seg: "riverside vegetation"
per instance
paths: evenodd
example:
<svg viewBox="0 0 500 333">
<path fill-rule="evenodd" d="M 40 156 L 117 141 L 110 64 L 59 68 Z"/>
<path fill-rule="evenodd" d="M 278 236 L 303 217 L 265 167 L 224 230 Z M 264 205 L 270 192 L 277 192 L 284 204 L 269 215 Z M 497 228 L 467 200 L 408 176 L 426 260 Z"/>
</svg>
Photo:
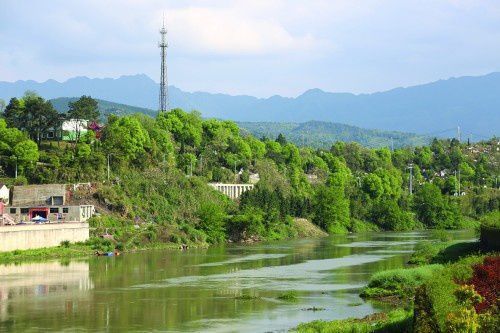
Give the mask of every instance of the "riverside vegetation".
<svg viewBox="0 0 500 333">
<path fill-rule="evenodd" d="M 328 149 L 299 148 L 280 135 L 275 139 L 259 139 L 241 132 L 234 122 L 202 118 L 198 112 L 185 112 L 177 108 L 160 114 L 155 118 L 141 114 L 122 116 L 109 115 L 100 139 L 96 139 L 94 132 L 78 133 L 73 143 L 46 139 L 49 130 L 59 125 L 63 118 L 94 120 L 100 117 L 98 103 L 88 95 L 70 102 L 67 114 L 59 114 L 49 102 L 32 92 L 27 92 L 23 98 L 10 100 L 0 119 L 0 181 L 10 185 L 27 184 L 91 182 L 91 189 L 75 191 L 72 197 L 74 201 L 94 204 L 100 214 L 90 220 L 93 236 L 86 244 L 67 244 L 46 253 L 46 257 L 89 254 L 93 250 L 151 248 L 187 244 L 200 245 L 232 241 L 284 239 L 304 235 L 304 230 L 321 233 L 317 228 L 304 226 L 305 219 L 330 234 L 379 230 L 448 229 L 475 227 L 483 215 L 499 210 L 500 196 L 496 185 L 500 158 L 497 138 L 468 145 L 455 140 L 433 140 L 429 146 L 395 149 L 367 149 L 356 143 L 336 142 Z M 253 191 L 244 193 L 236 203 L 207 186 L 207 182 L 248 182 L 251 173 L 259 173 L 260 180 Z M 0 255 L 6 261 L 30 257 L 28 251 Z M 414 196 L 408 193 L 408 166 L 413 163 Z M 454 170 L 460 170 L 460 189 L 466 195 L 454 196 L 459 186 Z M 111 179 L 107 179 L 107 161 L 111 165 Z M 17 164 L 19 178 L 13 178 Z M 95 237 L 103 234 L 110 234 L 107 238 Z"/>
<path fill-rule="evenodd" d="M 361 332 L 405 332 L 428 333 L 440 332 L 447 333 L 492 333 L 500 331 L 500 262 L 498 237 L 495 244 L 489 241 L 500 233 L 500 211 L 495 211 L 485 217 L 483 222 L 488 228 L 481 228 L 480 241 L 470 242 L 455 242 L 450 239 L 443 239 L 439 242 L 422 243 L 412 255 L 409 262 L 417 266 L 404 269 L 395 269 L 375 273 L 360 294 L 363 298 L 381 301 L 392 301 L 398 308 L 387 313 L 374 314 L 361 319 L 350 319 L 334 321 L 317 321 L 302 324 L 295 329 L 299 332 L 310 333 L 320 332 L 324 333 L 333 332 L 340 333 Z"/>
</svg>

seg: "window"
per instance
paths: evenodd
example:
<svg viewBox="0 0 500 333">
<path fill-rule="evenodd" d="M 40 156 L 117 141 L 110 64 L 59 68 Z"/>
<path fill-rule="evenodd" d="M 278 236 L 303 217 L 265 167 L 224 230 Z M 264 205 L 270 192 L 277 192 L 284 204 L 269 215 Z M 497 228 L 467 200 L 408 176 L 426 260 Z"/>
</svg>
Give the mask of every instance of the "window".
<svg viewBox="0 0 500 333">
<path fill-rule="evenodd" d="M 29 212 L 29 208 L 21 208 L 20 210 L 21 214 L 28 214 Z"/>
<path fill-rule="evenodd" d="M 59 208 L 55 207 L 56 208 L 52 207 L 50 209 L 50 213 L 59 213 Z"/>
<path fill-rule="evenodd" d="M 15 208 L 10 208 L 10 214 L 16 214 L 17 213 L 17 209 Z"/>
<path fill-rule="evenodd" d="M 67 214 L 68 212 L 69 214 L 69 208 L 65 207 L 63 207 L 63 213 Z"/>
<path fill-rule="evenodd" d="M 52 203 L 50 204 L 55 205 L 63 205 L 63 196 L 53 196 L 52 199 Z"/>
<path fill-rule="evenodd" d="M 47 138 L 51 139 L 54 138 L 54 131 L 49 131 L 47 134 Z"/>
</svg>

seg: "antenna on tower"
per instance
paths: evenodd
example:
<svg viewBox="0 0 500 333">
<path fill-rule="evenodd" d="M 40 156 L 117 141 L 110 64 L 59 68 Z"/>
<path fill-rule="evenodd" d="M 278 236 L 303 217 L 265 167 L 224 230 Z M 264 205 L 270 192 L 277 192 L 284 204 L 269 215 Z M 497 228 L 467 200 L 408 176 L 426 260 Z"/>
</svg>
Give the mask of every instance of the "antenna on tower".
<svg viewBox="0 0 500 333">
<path fill-rule="evenodd" d="M 167 67 L 166 60 L 168 44 L 166 34 L 167 36 L 167 30 L 165 26 L 165 16 L 163 12 L 163 18 L 162 27 L 159 32 L 161 36 L 158 46 L 161 52 L 161 68 L 160 83 L 159 106 L 159 113 L 163 112 L 167 112 L 170 110 L 169 103 L 168 87 L 167 74 Z"/>
</svg>

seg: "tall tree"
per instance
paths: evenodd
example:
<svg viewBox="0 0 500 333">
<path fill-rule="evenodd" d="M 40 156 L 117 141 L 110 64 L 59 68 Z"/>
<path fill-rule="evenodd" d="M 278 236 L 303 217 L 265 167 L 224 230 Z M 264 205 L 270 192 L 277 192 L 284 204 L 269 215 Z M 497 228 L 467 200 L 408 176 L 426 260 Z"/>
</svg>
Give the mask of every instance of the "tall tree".
<svg viewBox="0 0 500 333">
<path fill-rule="evenodd" d="M 20 129 L 24 127 L 24 119 L 25 112 L 24 105 L 24 101 L 20 100 L 16 98 L 12 98 L 9 103 L 5 109 L 3 114 L 8 126 L 13 127 Z"/>
<path fill-rule="evenodd" d="M 88 121 L 94 121 L 99 118 L 100 114 L 97 101 L 91 97 L 83 95 L 77 101 L 68 103 L 69 110 L 67 115 L 69 119 L 72 119 L 75 125 L 75 146 L 80 141 L 82 129 L 87 125 Z"/>
<path fill-rule="evenodd" d="M 22 119 L 23 126 L 21 128 L 27 131 L 32 139 L 37 142 L 38 146 L 40 144 L 43 136 L 49 130 L 58 127 L 60 123 L 60 116 L 53 106 L 50 101 L 46 101 L 42 97 L 29 95 L 24 98 L 24 102 L 25 106 L 24 111 L 24 119 Z"/>
</svg>

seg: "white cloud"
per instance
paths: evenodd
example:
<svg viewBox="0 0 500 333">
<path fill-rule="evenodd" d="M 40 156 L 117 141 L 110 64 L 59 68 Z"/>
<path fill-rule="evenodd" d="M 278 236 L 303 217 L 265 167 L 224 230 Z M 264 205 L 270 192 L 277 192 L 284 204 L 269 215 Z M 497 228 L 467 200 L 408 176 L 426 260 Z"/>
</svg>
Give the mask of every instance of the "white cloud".
<svg viewBox="0 0 500 333">
<path fill-rule="evenodd" d="M 271 19 L 263 19 L 246 16 L 237 8 L 215 8 L 189 7 L 169 11 L 167 16 L 169 28 L 173 36 L 172 40 L 176 42 L 178 46 L 194 53 L 210 53 L 222 55 L 256 55 L 273 54 L 288 51 L 308 51 L 326 44 L 322 41 L 309 34 L 294 36 L 281 24 Z"/>
</svg>

